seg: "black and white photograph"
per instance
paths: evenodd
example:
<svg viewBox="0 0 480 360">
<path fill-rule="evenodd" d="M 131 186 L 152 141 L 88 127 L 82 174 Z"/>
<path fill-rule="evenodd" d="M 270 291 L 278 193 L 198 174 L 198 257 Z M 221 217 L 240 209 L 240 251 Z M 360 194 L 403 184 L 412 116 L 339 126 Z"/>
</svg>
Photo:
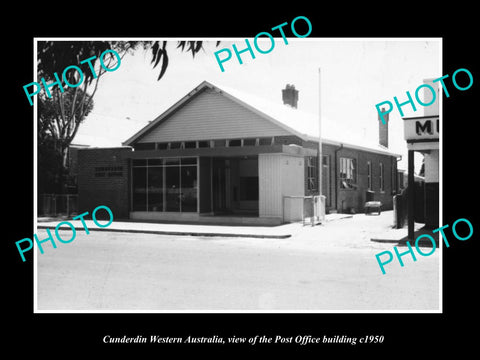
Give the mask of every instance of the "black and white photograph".
<svg viewBox="0 0 480 360">
<path fill-rule="evenodd" d="M 65 68 L 77 58 L 94 59 L 63 72 L 65 89 L 55 85 L 38 95 L 37 194 L 36 310 L 41 311 L 259 311 L 265 312 L 441 311 L 440 290 L 442 269 L 437 240 L 418 242 L 408 236 L 408 218 L 413 220 L 415 234 L 431 232 L 439 226 L 439 105 L 442 39 L 322 39 L 294 38 L 286 40 L 265 36 L 250 43 L 243 39 L 105 41 L 36 39 L 39 70 L 47 85 L 53 78 L 46 73 L 51 62 L 59 63 L 58 54 L 68 53 Z M 402 135 L 409 118 L 420 124 L 411 142 Z M 408 194 L 415 199 L 413 215 L 408 210 Z M 382 114 L 374 105 L 384 102 Z M 414 99 L 408 103 L 408 88 Z M 409 150 L 415 154 L 409 165 Z M 404 242 L 410 239 L 412 252 Z M 229 61 L 219 61 L 232 53 Z M 409 174 L 414 180 L 409 188 Z"/>
<path fill-rule="evenodd" d="M 123 356 L 132 348 L 136 357 L 194 354 L 256 352 L 291 351 L 300 359 L 307 353 L 321 356 L 368 353 L 414 357 L 474 347 L 475 331 L 467 327 L 475 313 L 477 223 L 475 180 L 475 117 L 478 81 L 470 10 L 449 5 L 438 18 L 435 10 L 399 4 L 397 11 L 364 9 L 333 13 L 324 7 L 261 14 L 252 9 L 246 16 L 235 11 L 197 12 L 187 6 L 180 12 L 162 5 L 122 7 L 122 15 L 114 15 L 111 4 L 89 14 L 72 13 L 40 25 L 39 21 L 50 12 L 31 9 L 38 22 L 22 21 L 24 32 L 7 41 L 13 57 L 4 57 L 7 76 L 5 134 L 12 139 L 5 144 L 5 240 L 6 274 L 7 344 L 18 351 L 27 345 L 45 353 Z"/>
</svg>

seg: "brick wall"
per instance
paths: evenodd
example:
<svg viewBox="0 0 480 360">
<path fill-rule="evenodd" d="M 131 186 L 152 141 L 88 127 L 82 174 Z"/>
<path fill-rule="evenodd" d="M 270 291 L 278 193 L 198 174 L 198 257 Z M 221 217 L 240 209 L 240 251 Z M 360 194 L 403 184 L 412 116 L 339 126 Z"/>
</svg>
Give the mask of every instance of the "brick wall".
<svg viewBox="0 0 480 360">
<path fill-rule="evenodd" d="M 374 200 L 382 202 L 384 211 L 393 209 L 393 199 L 396 183 L 396 159 L 392 156 L 353 149 L 344 148 L 338 151 L 337 157 L 337 171 L 339 171 L 340 165 L 340 157 L 352 158 L 356 159 L 357 169 L 357 185 L 356 190 L 346 189 L 340 189 L 338 183 L 338 197 L 337 210 L 341 212 L 350 210 L 352 208 L 357 212 L 363 212 L 366 199 L 366 192 L 368 189 L 368 171 L 367 162 L 370 161 L 372 166 L 372 190 L 374 193 Z M 383 163 L 384 175 L 384 191 L 380 191 L 380 163 Z"/>
<path fill-rule="evenodd" d="M 323 168 L 323 193 L 326 197 L 326 204 L 327 210 L 335 209 L 341 212 L 348 212 L 352 209 L 356 212 L 363 212 L 366 199 L 366 192 L 368 188 L 368 177 L 367 162 L 370 161 L 372 166 L 372 190 L 374 193 L 374 200 L 382 201 L 384 211 L 393 209 L 393 197 L 396 187 L 396 157 L 389 155 L 385 155 L 362 150 L 349 148 L 345 145 L 341 150 L 339 146 L 327 144 L 322 144 L 322 154 L 328 158 L 329 169 Z M 356 160 L 357 168 L 357 178 L 356 189 L 341 189 L 339 180 L 340 162 L 340 157 L 352 158 Z M 380 162 L 383 163 L 384 173 L 384 191 L 380 191 Z M 313 191 L 309 191 L 305 181 L 305 195 L 318 194 L 318 190 Z M 305 165 L 305 180 L 307 177 L 307 168 Z"/>
<path fill-rule="evenodd" d="M 133 150 L 127 147 L 120 148 L 96 148 L 80 149 L 78 152 L 78 190 L 79 212 L 82 213 L 88 211 L 90 215 L 93 209 L 100 205 L 107 205 L 112 211 L 115 219 L 125 219 L 129 217 L 129 160 L 127 157 Z"/>
</svg>

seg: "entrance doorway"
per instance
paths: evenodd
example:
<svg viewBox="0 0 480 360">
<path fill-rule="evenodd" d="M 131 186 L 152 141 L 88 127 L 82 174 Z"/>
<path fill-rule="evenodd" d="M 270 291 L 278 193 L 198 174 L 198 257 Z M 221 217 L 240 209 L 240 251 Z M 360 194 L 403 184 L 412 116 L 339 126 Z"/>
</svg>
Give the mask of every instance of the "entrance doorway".
<svg viewBox="0 0 480 360">
<path fill-rule="evenodd" d="M 258 157 L 245 157 L 223 158 L 212 158 L 212 175 L 211 179 L 212 189 L 212 210 L 214 214 L 236 214 L 246 216 L 258 216 L 259 187 L 258 168 Z"/>
</svg>

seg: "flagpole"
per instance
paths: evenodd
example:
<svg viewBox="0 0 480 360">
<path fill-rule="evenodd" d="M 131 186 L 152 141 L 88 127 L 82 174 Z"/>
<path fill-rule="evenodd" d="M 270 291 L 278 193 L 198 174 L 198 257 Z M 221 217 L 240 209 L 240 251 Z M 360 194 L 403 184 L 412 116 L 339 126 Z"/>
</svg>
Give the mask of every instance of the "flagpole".
<svg viewBox="0 0 480 360">
<path fill-rule="evenodd" d="M 319 128 L 318 139 L 318 144 L 319 148 L 318 153 L 318 183 L 319 195 L 322 195 L 322 170 L 323 166 L 322 155 L 322 144 L 321 123 L 321 69 L 319 68 L 318 70 L 319 88 L 318 102 L 319 102 L 318 124 Z"/>
</svg>

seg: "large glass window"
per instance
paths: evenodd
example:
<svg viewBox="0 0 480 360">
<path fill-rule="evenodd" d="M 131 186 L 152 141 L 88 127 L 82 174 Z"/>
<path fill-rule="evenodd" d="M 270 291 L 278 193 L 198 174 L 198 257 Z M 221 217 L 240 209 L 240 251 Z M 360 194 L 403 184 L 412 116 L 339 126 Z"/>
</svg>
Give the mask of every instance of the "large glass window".
<svg viewBox="0 0 480 360">
<path fill-rule="evenodd" d="M 177 164 L 173 166 L 167 166 L 165 169 L 166 201 L 166 211 L 180 211 L 180 195 L 181 191 L 180 184 L 180 168 Z"/>
<path fill-rule="evenodd" d="M 134 167 L 132 172 L 133 182 L 132 190 L 133 194 L 132 193 L 133 203 L 133 211 L 146 211 L 147 197 L 146 199 L 147 193 L 146 189 L 147 183 L 147 167 Z"/>
<path fill-rule="evenodd" d="M 133 160 L 132 167 L 132 211 L 149 211 L 153 212 L 157 211 L 184 212 L 197 212 L 197 181 L 198 177 L 197 170 L 197 158 L 169 158 L 167 159 L 145 159 Z"/>
<path fill-rule="evenodd" d="M 155 167 L 148 167 L 148 200 L 147 198 L 148 206 L 148 211 L 163 211 L 163 168 L 159 166 Z"/>
<path fill-rule="evenodd" d="M 182 166 L 180 175 L 181 181 L 181 192 L 180 196 L 181 208 L 183 212 L 197 212 L 197 169 L 196 165 L 192 166 Z"/>
</svg>

